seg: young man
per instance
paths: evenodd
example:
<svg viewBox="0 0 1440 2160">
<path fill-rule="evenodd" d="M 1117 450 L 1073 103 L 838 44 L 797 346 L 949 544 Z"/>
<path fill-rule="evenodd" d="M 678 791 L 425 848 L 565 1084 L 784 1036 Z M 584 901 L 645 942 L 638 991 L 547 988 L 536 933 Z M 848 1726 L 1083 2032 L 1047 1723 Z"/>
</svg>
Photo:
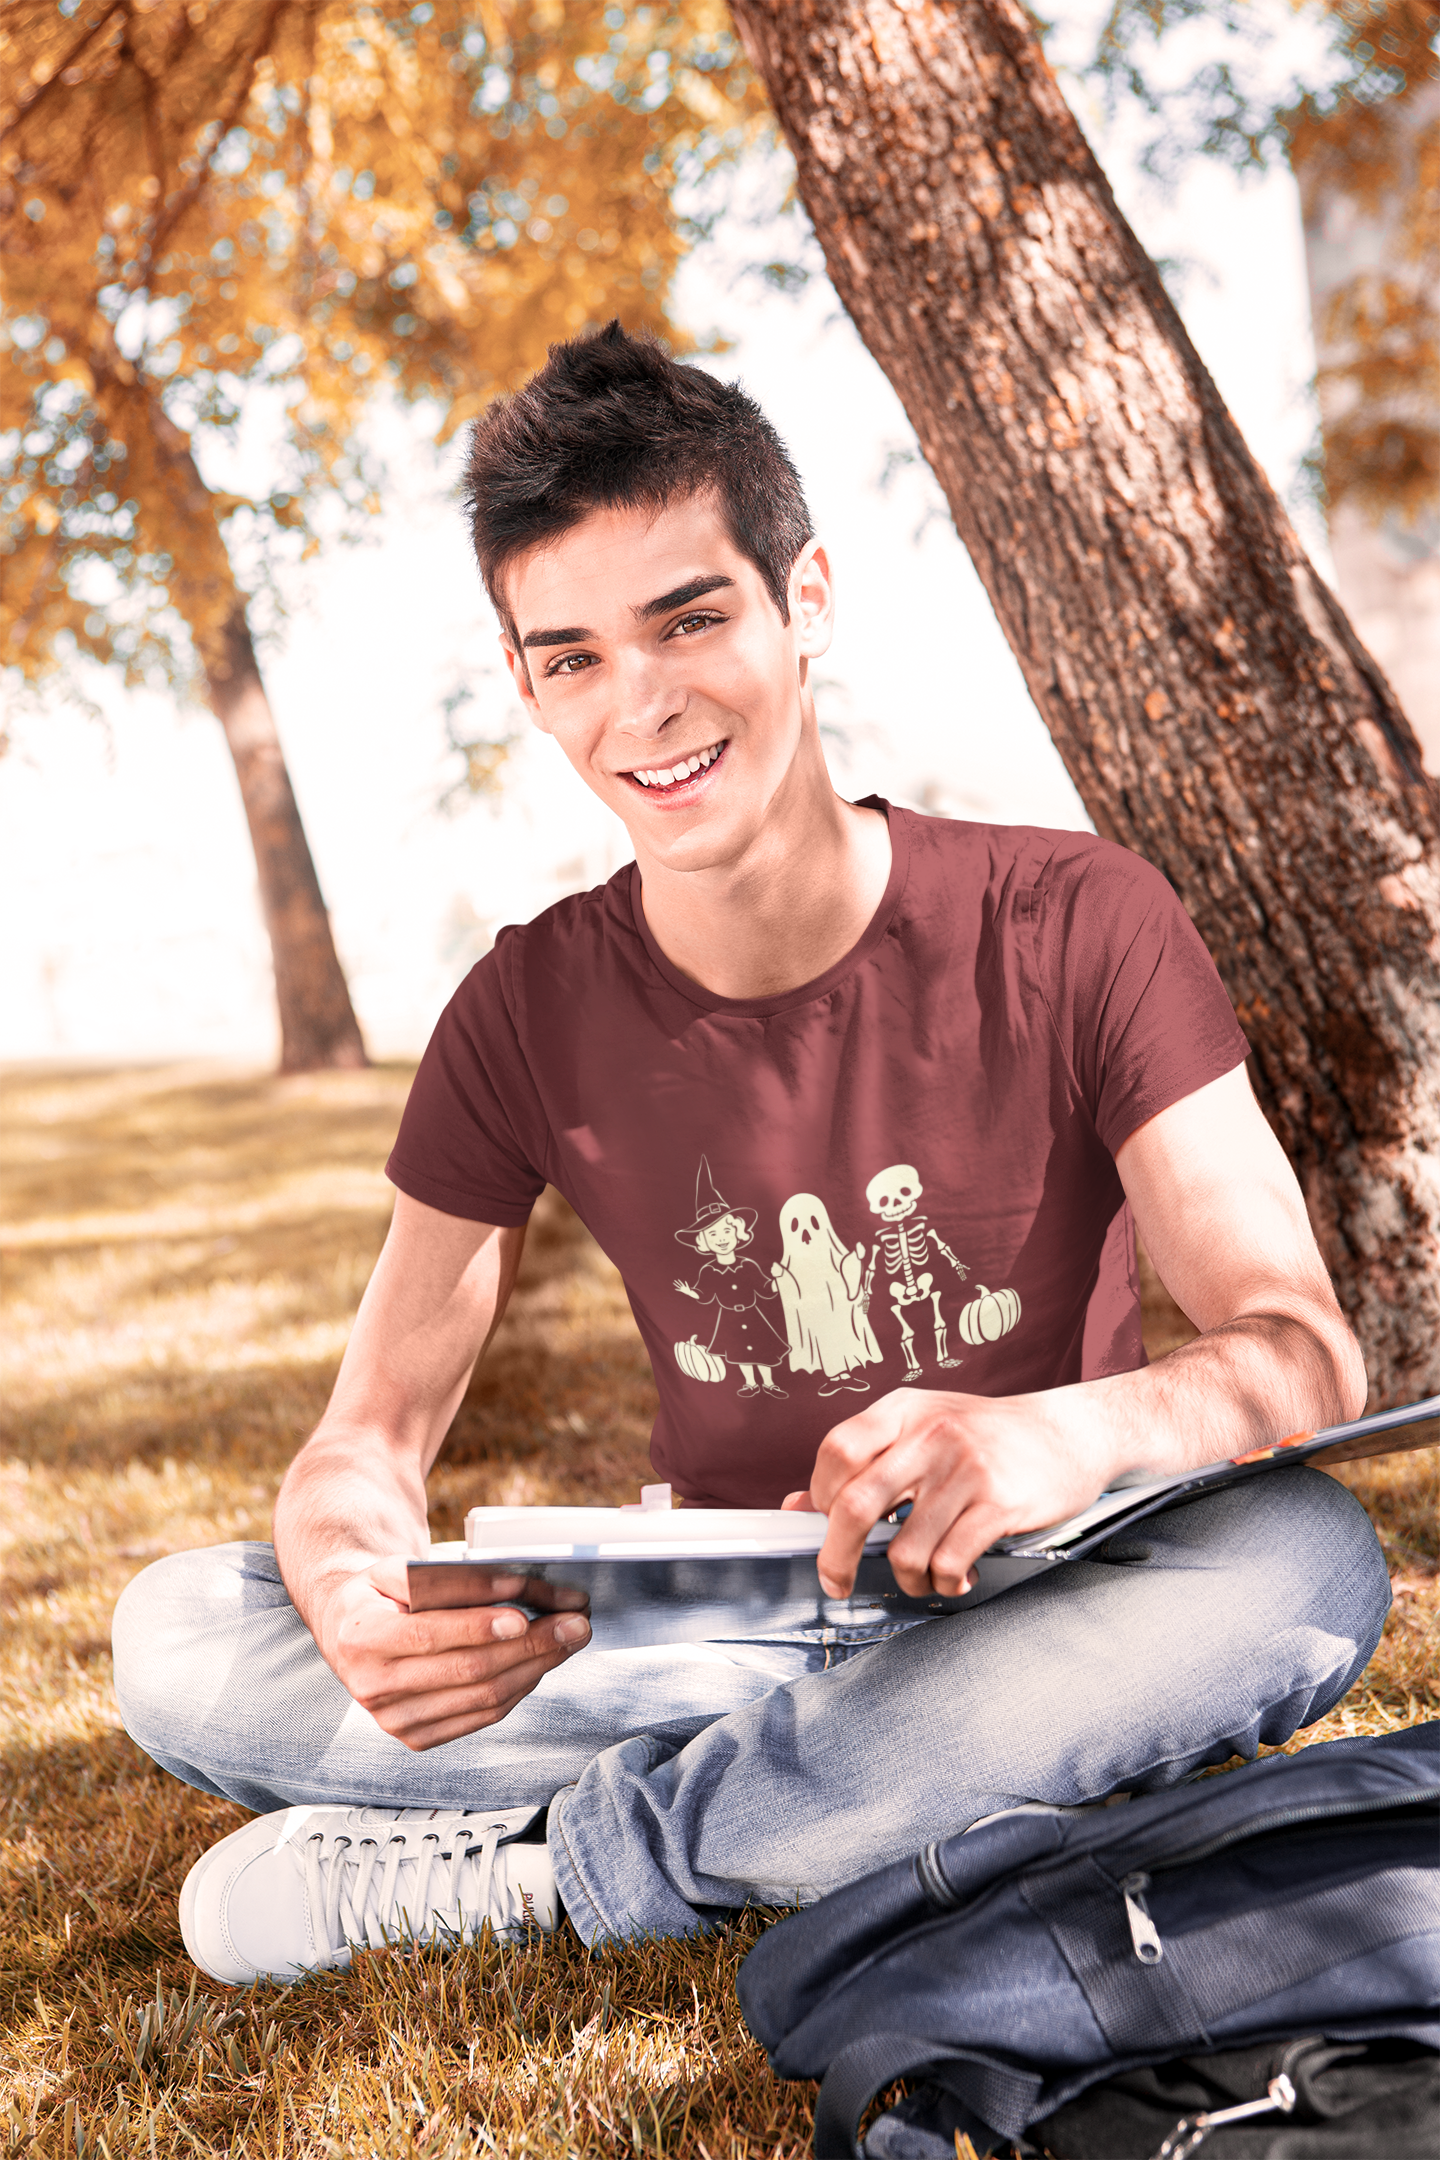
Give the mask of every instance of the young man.
<svg viewBox="0 0 1440 2160">
<path fill-rule="evenodd" d="M 260 1812 L 191 1870 L 180 1913 L 191 1955 L 224 1981 L 347 1960 L 352 1941 L 570 1915 L 585 1941 L 690 1930 L 727 1907 L 812 1897 L 1001 1809 L 1157 1788 L 1291 1734 L 1329 1709 L 1365 1666 L 1389 1603 L 1385 1567 L 1358 1503 L 1324 1474 L 1299 1468 L 1166 1514 L 1084 1562 L 955 1616 L 910 1623 L 847 1602 L 866 1530 L 907 1497 L 914 1509 L 890 1550 L 903 1587 L 954 1594 L 995 1537 L 1067 1517 L 1127 1468 L 1181 1469 L 1359 1412 L 1364 1372 L 1315 1250 L 1298 1188 L 1247 1087 L 1244 1042 L 1206 953 L 1161 876 L 1126 851 L 1084 835 L 950 823 L 837 797 L 821 753 L 810 675 L 831 634 L 831 576 L 785 450 L 749 398 L 612 327 L 569 346 L 475 428 L 469 476 L 475 546 L 524 707 L 631 832 L 635 864 L 499 940 L 446 1009 L 419 1072 L 390 1164 L 397 1208 L 326 1415 L 285 1478 L 274 1544 L 178 1555 L 143 1572 L 116 1611 L 117 1688 L 130 1732 L 174 1774 Z M 777 1637 L 758 1610 L 746 1639 L 605 1654 L 580 1613 L 408 1612 L 404 1560 L 426 1545 L 425 1477 L 514 1283 L 528 1214 L 547 1179 L 567 1196 L 621 1270 L 656 1372 L 655 1470 L 694 1503 L 815 1506 L 829 1514 L 818 1623 Z M 1140 1332 L 1133 1224 L 1201 1339 L 1147 1367 Z"/>
</svg>

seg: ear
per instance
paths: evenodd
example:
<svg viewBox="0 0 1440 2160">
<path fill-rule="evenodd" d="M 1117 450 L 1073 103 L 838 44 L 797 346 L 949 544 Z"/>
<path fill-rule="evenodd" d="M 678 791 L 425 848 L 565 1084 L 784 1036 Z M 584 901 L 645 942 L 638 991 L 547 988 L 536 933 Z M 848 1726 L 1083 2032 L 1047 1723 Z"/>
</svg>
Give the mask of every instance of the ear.
<svg viewBox="0 0 1440 2160">
<path fill-rule="evenodd" d="M 788 600 L 798 656 L 809 661 L 818 658 L 828 650 L 833 632 L 835 596 L 832 574 L 825 549 L 818 539 L 812 539 L 801 551 L 791 569 L 788 585 Z"/>
<path fill-rule="evenodd" d="M 506 627 L 501 630 L 499 641 L 512 682 L 529 719 L 539 730 L 548 734 L 552 732 L 544 718 L 534 692 L 527 661 L 511 629 Z"/>
</svg>

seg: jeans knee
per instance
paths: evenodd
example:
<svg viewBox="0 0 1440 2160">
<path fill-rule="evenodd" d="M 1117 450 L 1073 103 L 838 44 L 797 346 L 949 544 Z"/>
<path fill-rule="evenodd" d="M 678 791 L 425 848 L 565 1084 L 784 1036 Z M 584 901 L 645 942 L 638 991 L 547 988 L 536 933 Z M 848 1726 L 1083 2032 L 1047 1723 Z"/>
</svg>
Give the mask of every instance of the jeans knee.
<svg viewBox="0 0 1440 2160">
<path fill-rule="evenodd" d="M 147 1753 L 163 1752 L 185 1720 L 186 1707 L 196 1694 L 185 1668 L 203 1649 L 222 1616 L 233 1617 L 248 1556 L 269 1549 L 232 1544 L 169 1555 L 148 1565 L 122 1590 L 111 1619 L 115 1691 L 126 1730 Z"/>
<path fill-rule="evenodd" d="M 1347 1612 L 1350 1616 L 1355 1639 L 1367 1638 L 1373 1648 L 1391 1604 L 1390 1578 L 1383 1551 L 1368 1511 L 1350 1489 L 1321 1470 L 1305 1468 L 1295 1474 L 1307 1485 L 1304 1530 L 1312 1564 L 1318 1560 L 1338 1620 Z"/>
<path fill-rule="evenodd" d="M 1320 1470 L 1301 1466 L 1258 1479 L 1236 1497 L 1260 1502 L 1256 1512 L 1278 1579 L 1279 1604 L 1320 1643 L 1326 1643 L 1345 1669 L 1337 1672 L 1323 1692 L 1327 1708 L 1359 1678 L 1379 1641 L 1392 1600 L 1388 1569 L 1375 1529 L 1363 1505 L 1349 1489 Z"/>
</svg>

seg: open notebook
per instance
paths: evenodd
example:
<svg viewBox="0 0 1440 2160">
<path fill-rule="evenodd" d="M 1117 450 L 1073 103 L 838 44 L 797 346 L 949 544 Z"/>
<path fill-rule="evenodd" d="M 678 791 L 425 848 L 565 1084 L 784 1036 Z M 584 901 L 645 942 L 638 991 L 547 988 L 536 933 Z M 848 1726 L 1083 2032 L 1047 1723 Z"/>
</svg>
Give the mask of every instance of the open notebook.
<svg viewBox="0 0 1440 2160">
<path fill-rule="evenodd" d="M 596 1645 L 611 1648 L 784 1632 L 806 1625 L 966 1611 L 1046 1570 L 1086 1557 L 1129 1525 L 1200 1494 L 1294 1463 L 1328 1463 L 1440 1444 L 1440 1395 L 1403 1408 L 1379 1413 L 1168 1478 L 1126 1480 L 1079 1514 L 1047 1529 L 1004 1538 L 977 1560 L 975 1587 L 962 1598 L 908 1598 L 896 1582 L 885 1553 L 906 1510 L 874 1526 L 850 1600 L 827 1600 L 815 1570 L 827 1523 L 823 1515 L 773 1510 L 670 1508 L 668 1487 L 646 1488 L 641 1505 L 614 1509 L 581 1507 L 475 1508 L 467 1515 L 465 1541 L 433 1546 L 426 1557 L 409 1562 L 410 1607 L 414 1611 L 505 1602 L 539 1610 L 588 1598 Z"/>
</svg>

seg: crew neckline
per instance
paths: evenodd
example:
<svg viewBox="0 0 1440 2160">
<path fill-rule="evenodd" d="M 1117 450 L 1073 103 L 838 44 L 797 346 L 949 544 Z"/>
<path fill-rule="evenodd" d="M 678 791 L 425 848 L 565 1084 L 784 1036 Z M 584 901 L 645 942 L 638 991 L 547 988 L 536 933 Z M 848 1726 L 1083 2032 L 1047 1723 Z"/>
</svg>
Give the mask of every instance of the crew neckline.
<svg viewBox="0 0 1440 2160">
<path fill-rule="evenodd" d="M 628 898 L 633 923 L 654 968 L 673 989 L 704 1010 L 744 1017 L 766 1017 L 794 1009 L 826 995 L 869 956 L 886 934 L 905 885 L 908 869 L 909 843 L 908 815 L 881 797 L 872 795 L 858 799 L 854 807 L 877 809 L 887 819 L 892 859 L 887 883 L 871 919 L 854 946 L 821 976 L 787 991 L 759 999 L 732 999 L 713 993 L 675 967 L 659 947 L 644 912 L 638 861 L 629 866 Z"/>
</svg>

